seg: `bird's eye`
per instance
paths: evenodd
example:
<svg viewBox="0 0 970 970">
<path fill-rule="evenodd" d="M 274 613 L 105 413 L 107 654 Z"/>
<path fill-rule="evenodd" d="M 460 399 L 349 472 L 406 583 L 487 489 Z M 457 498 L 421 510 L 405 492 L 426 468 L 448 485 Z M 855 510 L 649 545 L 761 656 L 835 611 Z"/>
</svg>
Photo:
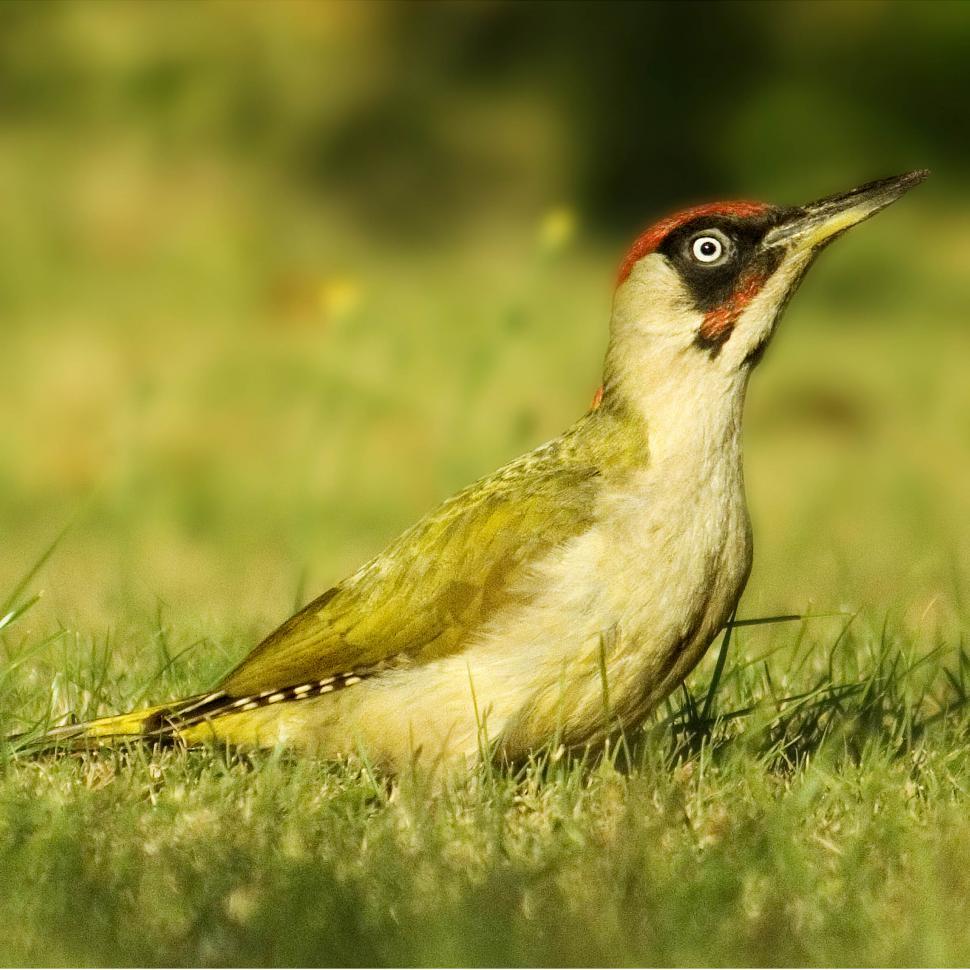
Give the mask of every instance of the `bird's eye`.
<svg viewBox="0 0 970 970">
<path fill-rule="evenodd" d="M 711 235 L 703 235 L 696 238 L 691 245 L 691 251 L 693 256 L 698 262 L 705 263 L 713 263 L 720 259 L 724 251 L 724 247 L 721 241 L 717 238 Z"/>
</svg>

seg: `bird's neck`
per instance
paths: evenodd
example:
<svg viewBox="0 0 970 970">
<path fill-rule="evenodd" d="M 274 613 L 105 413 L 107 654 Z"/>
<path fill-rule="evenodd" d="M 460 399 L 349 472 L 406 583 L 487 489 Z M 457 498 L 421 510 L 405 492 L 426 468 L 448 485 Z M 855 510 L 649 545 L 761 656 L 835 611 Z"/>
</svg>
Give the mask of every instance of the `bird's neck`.
<svg viewBox="0 0 970 970">
<path fill-rule="evenodd" d="M 668 353 L 621 354 L 612 345 L 607 355 L 602 406 L 624 414 L 627 423 L 640 425 L 648 448 L 650 468 L 672 467 L 700 477 L 726 465 L 741 469 L 741 427 L 748 372 L 746 368 L 739 372 L 726 373 L 706 354 L 691 346 L 672 356 Z"/>
</svg>

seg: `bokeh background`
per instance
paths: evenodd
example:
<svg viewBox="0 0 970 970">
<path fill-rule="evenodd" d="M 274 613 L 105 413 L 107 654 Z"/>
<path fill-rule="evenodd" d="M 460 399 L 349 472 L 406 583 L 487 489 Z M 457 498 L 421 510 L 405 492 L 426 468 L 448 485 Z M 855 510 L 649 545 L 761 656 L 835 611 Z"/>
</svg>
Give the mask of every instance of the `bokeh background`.
<svg viewBox="0 0 970 970">
<path fill-rule="evenodd" d="M 741 613 L 859 611 L 930 641 L 956 638 L 967 620 L 970 573 L 970 5 L 932 2 L 675 3 L 153 3 L 105 2 L 0 4 L 0 530 L 0 590 L 8 590 L 68 522 L 74 523 L 33 585 L 47 593 L 29 617 L 34 629 L 62 625 L 139 648 L 150 629 L 176 628 L 181 639 L 226 637 L 228 656 L 357 565 L 443 496 L 559 431 L 584 411 L 599 380 L 614 269 L 636 229 L 672 208 L 703 199 L 749 197 L 792 204 L 915 167 L 931 167 L 933 178 L 893 209 L 838 243 L 809 275 L 750 390 L 746 466 L 756 535 L 756 565 Z"/>
</svg>

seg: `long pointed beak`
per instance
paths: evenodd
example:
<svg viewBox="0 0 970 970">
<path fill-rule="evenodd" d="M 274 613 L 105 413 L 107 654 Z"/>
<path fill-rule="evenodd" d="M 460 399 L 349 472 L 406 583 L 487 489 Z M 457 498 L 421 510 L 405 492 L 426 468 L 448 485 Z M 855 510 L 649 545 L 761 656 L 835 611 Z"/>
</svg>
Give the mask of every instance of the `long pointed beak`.
<svg viewBox="0 0 970 970">
<path fill-rule="evenodd" d="M 853 226 L 863 221 L 897 200 L 910 189 L 924 180 L 929 173 L 924 168 L 902 175 L 871 182 L 845 193 L 831 196 L 806 205 L 783 211 L 778 224 L 767 232 L 762 242 L 764 248 L 783 246 L 791 250 L 819 249 Z"/>
</svg>

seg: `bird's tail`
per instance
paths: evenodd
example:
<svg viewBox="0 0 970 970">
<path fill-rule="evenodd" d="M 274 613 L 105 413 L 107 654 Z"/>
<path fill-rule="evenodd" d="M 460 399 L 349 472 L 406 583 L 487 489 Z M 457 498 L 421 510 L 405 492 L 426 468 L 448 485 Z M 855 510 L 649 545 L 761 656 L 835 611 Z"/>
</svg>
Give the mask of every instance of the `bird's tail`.
<svg viewBox="0 0 970 970">
<path fill-rule="evenodd" d="M 166 744 L 183 742 L 188 744 L 199 743 L 203 738 L 199 728 L 210 723 L 213 718 L 224 716 L 233 703 L 223 692 L 196 695 L 177 701 L 83 722 L 63 725 L 48 730 L 38 736 L 21 735 L 8 739 L 16 744 L 19 750 L 35 755 L 51 752 L 75 752 L 136 742 Z M 217 739 L 210 731 L 209 739 Z"/>
</svg>

